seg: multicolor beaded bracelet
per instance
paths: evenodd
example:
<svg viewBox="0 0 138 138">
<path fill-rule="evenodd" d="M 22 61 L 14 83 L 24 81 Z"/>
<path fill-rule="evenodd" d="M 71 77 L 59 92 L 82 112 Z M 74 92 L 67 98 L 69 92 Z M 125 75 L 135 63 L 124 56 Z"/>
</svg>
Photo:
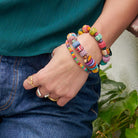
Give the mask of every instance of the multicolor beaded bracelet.
<svg viewBox="0 0 138 138">
<path fill-rule="evenodd" d="M 106 48 L 106 44 L 102 39 L 102 35 L 98 33 L 96 28 L 92 27 L 92 29 L 89 25 L 85 25 L 80 29 L 78 31 L 78 35 L 80 35 L 84 33 L 89 33 L 90 35 L 95 37 L 95 39 L 98 43 L 99 47 L 102 51 L 101 51 L 103 56 L 101 61 L 100 64 L 102 65 L 106 65 L 109 60 L 110 60 L 110 55 L 111 57 L 112 53 L 110 49 L 111 48 Z"/>
<path fill-rule="evenodd" d="M 84 58 L 84 62 L 85 64 L 88 68 L 90 72 L 97 73 L 98 71 L 98 66 L 94 60 L 93 58 L 92 60 L 92 57 L 88 55 L 88 54 L 83 47 L 79 42 L 77 39 L 77 35 L 74 33 L 70 33 L 67 35 L 67 39 L 70 45 L 72 45 L 75 49 L 80 55 L 80 56 Z"/>
<path fill-rule="evenodd" d="M 75 55 L 72 49 L 71 48 L 69 43 L 67 39 L 66 42 L 66 46 L 71 54 L 76 63 L 85 71 L 89 73 L 91 72 L 81 63 L 79 61 Z"/>
</svg>

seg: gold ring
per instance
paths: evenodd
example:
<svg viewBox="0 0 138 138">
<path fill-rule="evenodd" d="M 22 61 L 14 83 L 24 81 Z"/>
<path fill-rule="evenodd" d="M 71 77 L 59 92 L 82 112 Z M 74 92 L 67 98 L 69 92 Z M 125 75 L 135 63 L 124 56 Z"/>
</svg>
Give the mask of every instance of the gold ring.
<svg viewBox="0 0 138 138">
<path fill-rule="evenodd" d="M 50 100 L 54 102 L 55 102 L 59 99 L 54 99 L 50 97 L 48 97 L 49 99 Z"/>
<path fill-rule="evenodd" d="M 29 76 L 27 79 L 29 84 L 33 87 L 35 87 L 35 84 L 34 86 L 32 76 Z M 29 78 L 30 78 L 30 79 L 29 80 Z M 30 82 L 30 80 L 31 80 L 31 81 Z"/>
</svg>

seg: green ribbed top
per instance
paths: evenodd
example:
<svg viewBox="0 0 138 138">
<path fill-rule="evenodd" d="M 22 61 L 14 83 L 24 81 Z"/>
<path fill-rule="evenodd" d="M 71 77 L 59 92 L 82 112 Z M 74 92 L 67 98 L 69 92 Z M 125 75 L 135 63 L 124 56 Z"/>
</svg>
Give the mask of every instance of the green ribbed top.
<svg viewBox="0 0 138 138">
<path fill-rule="evenodd" d="M 85 24 L 92 25 L 101 13 L 105 0 L 49 0 L 0 0 L 0 55 L 15 56 L 31 56 L 46 53 L 52 52 L 53 49 L 58 46 L 65 42 L 66 36 L 69 32 L 73 32 L 77 33 L 77 30 Z"/>
</svg>

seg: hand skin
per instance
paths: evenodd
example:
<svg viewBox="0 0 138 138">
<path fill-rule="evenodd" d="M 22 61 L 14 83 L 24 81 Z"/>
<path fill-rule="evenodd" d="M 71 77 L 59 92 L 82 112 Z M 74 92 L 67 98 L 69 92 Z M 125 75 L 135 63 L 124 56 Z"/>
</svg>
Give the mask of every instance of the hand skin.
<svg viewBox="0 0 138 138">
<path fill-rule="evenodd" d="M 88 76 L 88 73 L 84 71 L 74 62 L 72 57 L 65 45 L 66 44 L 63 44 L 55 49 L 54 52 L 54 56 L 51 60 L 45 67 L 35 74 L 32 75 L 33 80 L 33 84 L 37 87 L 39 87 L 39 89 L 42 95 L 40 96 L 37 94 L 38 97 L 43 98 L 44 95 L 49 94 L 51 98 L 58 99 L 57 103 L 59 106 L 63 106 L 67 103 L 74 97 L 75 97 L 86 81 Z M 93 26 L 97 28 L 98 32 L 102 34 L 103 38 L 103 40 L 107 43 L 107 47 L 110 47 L 112 44 L 127 27 L 137 15 L 137 0 L 106 0 L 103 11 L 102 13 Z M 95 59 L 96 63 L 99 63 L 102 57 L 101 52 L 98 46 L 98 43 L 88 34 L 84 34 L 80 36 L 79 35 L 78 39 L 90 56 L 91 54 L 94 59 Z M 28 82 L 27 78 L 23 84 L 24 88 L 28 90 L 33 88 Z M 76 55 L 83 64 L 83 60 L 79 55 L 79 54 L 75 52 Z M 127 13 L 127 17 L 123 15 Z"/>
<path fill-rule="evenodd" d="M 33 83 L 37 88 L 38 86 L 41 93 L 41 96 L 40 96 L 36 93 L 38 97 L 43 98 L 45 94 L 50 94 L 50 97 L 54 98 L 52 99 L 56 99 L 58 98 L 57 104 L 60 106 L 63 106 L 68 102 L 74 97 L 75 97 L 78 92 L 86 81 L 87 77 L 88 77 L 88 73 L 81 69 L 74 61 L 65 44 L 63 44 L 55 49 L 54 51 L 54 55 L 50 62 L 42 69 L 37 73 L 33 75 L 32 74 L 33 82 Z M 86 46 L 88 42 L 95 43 L 95 40 L 91 38 L 92 37 L 88 34 L 84 34 L 85 37 L 81 36 L 78 38 L 82 45 L 84 42 Z M 101 59 L 101 53 L 96 43 L 95 47 L 97 48 L 94 48 L 93 52 L 95 51 L 94 55 L 97 62 L 99 62 Z M 25 89 L 30 89 L 34 88 L 28 83 L 28 80 L 25 80 L 23 85 Z M 83 62 L 82 58 L 76 52 L 77 57 L 79 58 L 81 62 Z M 91 40 L 86 43 L 85 41 L 87 40 L 89 39 Z M 87 49 L 89 48 L 88 46 Z M 95 55 L 100 55 L 98 56 Z"/>
</svg>

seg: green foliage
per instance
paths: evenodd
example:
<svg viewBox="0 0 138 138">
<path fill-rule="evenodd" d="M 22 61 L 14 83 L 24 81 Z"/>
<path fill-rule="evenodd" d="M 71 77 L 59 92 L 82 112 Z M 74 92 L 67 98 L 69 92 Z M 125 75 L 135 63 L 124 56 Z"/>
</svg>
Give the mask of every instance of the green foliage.
<svg viewBox="0 0 138 138">
<path fill-rule="evenodd" d="M 94 130 L 93 129 L 93 134 L 92 138 L 99 138 L 103 137 L 108 138 L 125 138 L 127 135 L 127 138 L 131 138 L 129 137 L 132 133 L 134 135 L 133 138 L 135 138 L 134 136 L 138 135 L 138 127 L 137 125 L 138 121 L 136 121 L 137 116 L 136 111 L 136 110 L 138 106 L 138 94 L 136 90 L 129 92 L 126 90 L 126 86 L 125 84 L 121 82 L 117 82 L 108 78 L 106 72 L 104 72 L 110 68 L 111 68 L 111 64 L 110 66 L 103 70 L 100 70 L 100 73 L 102 85 L 101 93 L 102 92 L 99 102 L 99 114 L 97 119 L 93 122 L 93 126 Z M 129 128 L 130 125 L 133 126 L 133 124 L 136 122 L 135 126 L 137 126 L 137 130 L 136 127 L 132 129 Z"/>
</svg>

